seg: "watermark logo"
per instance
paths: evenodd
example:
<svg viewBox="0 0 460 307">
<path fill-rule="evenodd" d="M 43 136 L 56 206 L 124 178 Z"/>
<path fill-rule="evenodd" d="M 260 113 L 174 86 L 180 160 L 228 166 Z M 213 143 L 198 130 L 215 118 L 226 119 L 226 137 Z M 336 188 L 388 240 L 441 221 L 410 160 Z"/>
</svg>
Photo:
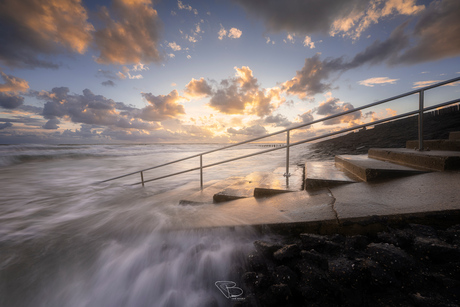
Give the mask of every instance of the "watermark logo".
<svg viewBox="0 0 460 307">
<path fill-rule="evenodd" d="M 238 287 L 236 287 L 236 283 L 232 281 L 216 281 L 215 284 L 216 286 L 227 299 L 243 299 L 239 297 L 244 293 L 242 289 Z"/>
</svg>

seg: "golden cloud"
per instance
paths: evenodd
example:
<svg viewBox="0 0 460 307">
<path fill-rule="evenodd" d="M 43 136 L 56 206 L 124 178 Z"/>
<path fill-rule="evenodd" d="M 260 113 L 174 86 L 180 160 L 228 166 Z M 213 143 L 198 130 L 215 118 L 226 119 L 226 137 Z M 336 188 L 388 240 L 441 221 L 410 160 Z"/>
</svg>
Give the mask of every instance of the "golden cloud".
<svg viewBox="0 0 460 307">
<path fill-rule="evenodd" d="M 122 64 L 160 62 L 162 59 L 157 47 L 159 38 L 159 32 L 162 26 L 156 10 L 152 6 L 151 0 L 113 0 L 113 10 L 119 18 L 117 22 L 110 17 L 109 11 L 106 7 L 102 7 L 100 15 L 106 26 L 106 27 L 95 32 L 95 42 L 100 54 L 96 61 L 105 64 Z"/>
</svg>

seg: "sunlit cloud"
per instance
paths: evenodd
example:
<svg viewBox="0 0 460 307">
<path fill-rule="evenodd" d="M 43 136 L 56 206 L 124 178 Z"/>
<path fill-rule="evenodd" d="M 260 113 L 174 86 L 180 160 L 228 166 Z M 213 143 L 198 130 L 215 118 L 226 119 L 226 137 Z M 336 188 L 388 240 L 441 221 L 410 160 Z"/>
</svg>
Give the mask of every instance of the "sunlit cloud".
<svg viewBox="0 0 460 307">
<path fill-rule="evenodd" d="M 412 88 L 416 89 L 417 88 L 421 88 L 435 84 L 444 81 L 442 80 L 429 80 L 425 81 L 422 81 L 414 82 Z M 444 85 L 447 86 L 453 86 L 460 85 L 460 81 L 456 81 L 458 82 L 454 82 Z"/>
<path fill-rule="evenodd" d="M 4 82 L 3 84 L 0 84 L 0 92 L 10 92 L 14 93 L 27 91 L 29 88 L 28 82 L 26 80 L 10 75 L 8 75 L 0 71 L 0 74 Z"/>
<path fill-rule="evenodd" d="M 357 82 L 361 85 L 363 85 L 369 87 L 373 87 L 376 85 L 394 84 L 400 79 L 391 79 L 387 77 L 373 77 L 375 78 L 370 78 Z"/>
<path fill-rule="evenodd" d="M 303 42 L 303 45 L 306 47 L 310 47 L 308 48 L 313 49 L 315 48 L 315 44 L 311 39 L 311 37 L 307 36 L 306 36 Z"/>
<path fill-rule="evenodd" d="M 180 51 L 182 49 L 180 45 L 176 44 L 176 42 L 171 42 L 167 45 L 173 50 L 176 51 Z"/>
<path fill-rule="evenodd" d="M 229 30 L 228 37 L 233 38 L 240 38 L 242 34 L 242 31 L 236 28 L 232 28 Z"/>
<path fill-rule="evenodd" d="M 1 3 L 0 16 L 0 28 L 6 30 L 0 32 L 2 44 L 0 48 L 0 62 L 10 67 L 26 67 L 31 68 L 36 67 L 57 68 L 57 64 L 41 59 L 38 55 L 51 55 L 68 51 L 84 54 L 91 42 L 94 29 L 93 25 L 88 22 L 88 14 L 80 1 L 66 0 L 42 1 L 26 0 L 22 1 L 6 0 Z"/>
<path fill-rule="evenodd" d="M 170 118 L 175 118 L 185 114 L 184 106 L 179 103 L 185 99 L 185 97 L 180 96 L 177 90 L 173 90 L 167 95 L 160 95 L 156 96 L 151 93 L 142 93 L 143 98 L 147 101 L 150 105 L 143 109 L 139 116 L 142 119 L 149 121 L 161 121 Z"/>
<path fill-rule="evenodd" d="M 117 17 L 117 20 L 113 19 L 107 7 L 102 7 L 99 15 L 105 26 L 94 33 L 96 48 L 101 54 L 96 59 L 97 63 L 108 64 L 122 64 L 160 62 L 162 58 L 158 49 L 158 43 L 160 35 L 161 23 L 156 10 L 152 6 L 151 0 L 137 1 L 113 0 L 111 9 L 113 13 L 112 15 Z"/>
<path fill-rule="evenodd" d="M 218 32 L 218 39 L 221 40 L 225 37 L 227 36 L 227 37 L 235 39 L 240 38 L 242 35 L 242 31 L 234 27 L 227 31 L 222 25 L 221 23 L 220 25 L 220 29 Z"/>
<path fill-rule="evenodd" d="M 192 79 L 186 86 L 185 93 L 187 97 L 196 98 L 204 97 L 213 95 L 212 94 L 212 89 L 211 87 L 203 77 L 198 80 L 192 78 Z"/>
</svg>

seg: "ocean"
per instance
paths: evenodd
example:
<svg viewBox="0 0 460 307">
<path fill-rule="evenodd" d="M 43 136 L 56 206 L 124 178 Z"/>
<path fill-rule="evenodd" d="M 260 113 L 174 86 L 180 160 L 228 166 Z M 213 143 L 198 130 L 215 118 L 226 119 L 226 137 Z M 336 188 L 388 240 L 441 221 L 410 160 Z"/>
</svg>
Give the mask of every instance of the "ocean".
<svg viewBox="0 0 460 307">
<path fill-rule="evenodd" d="M 244 298 L 244 293 L 240 293 L 237 281 L 245 264 L 246 256 L 253 248 L 253 242 L 258 239 L 274 239 L 272 234 L 260 235 L 249 227 L 237 228 L 193 229 L 194 221 L 187 217 L 201 207 L 178 205 L 181 198 L 199 189 L 199 170 L 148 183 L 143 187 L 131 184 L 140 181 L 140 176 L 136 175 L 100 184 L 94 183 L 107 179 L 224 146 L 217 144 L 154 144 L 147 145 L 0 145 L 0 306 L 231 306 L 235 301 L 226 297 L 216 284 L 223 281 L 232 281 L 239 300 Z M 244 176 L 256 171 L 271 171 L 285 163 L 285 149 L 204 169 L 204 182 L 213 182 L 233 176 Z M 268 149 L 258 144 L 246 144 L 202 157 L 204 165 Z M 145 180 L 200 166 L 198 157 L 164 168 L 151 170 L 144 173 Z M 308 144 L 291 148 L 291 164 L 302 163 L 308 150 Z M 173 225 L 188 225 L 191 230 L 170 230 Z M 205 216 L 220 221 L 230 216 Z"/>
</svg>

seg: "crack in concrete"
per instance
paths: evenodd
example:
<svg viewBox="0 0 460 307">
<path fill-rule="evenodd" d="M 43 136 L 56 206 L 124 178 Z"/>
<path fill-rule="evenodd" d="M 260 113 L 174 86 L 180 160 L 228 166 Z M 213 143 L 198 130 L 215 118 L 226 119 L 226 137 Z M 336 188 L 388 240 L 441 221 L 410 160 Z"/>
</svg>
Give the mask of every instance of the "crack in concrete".
<svg viewBox="0 0 460 307">
<path fill-rule="evenodd" d="M 335 205 L 336 199 L 333 194 L 331 190 L 328 188 L 327 189 L 329 192 L 330 197 L 333 199 L 333 200 L 331 204 L 331 208 L 335 215 L 336 220 L 338 225 L 340 226 L 340 220 L 338 214 L 338 213 L 335 208 Z"/>
</svg>

